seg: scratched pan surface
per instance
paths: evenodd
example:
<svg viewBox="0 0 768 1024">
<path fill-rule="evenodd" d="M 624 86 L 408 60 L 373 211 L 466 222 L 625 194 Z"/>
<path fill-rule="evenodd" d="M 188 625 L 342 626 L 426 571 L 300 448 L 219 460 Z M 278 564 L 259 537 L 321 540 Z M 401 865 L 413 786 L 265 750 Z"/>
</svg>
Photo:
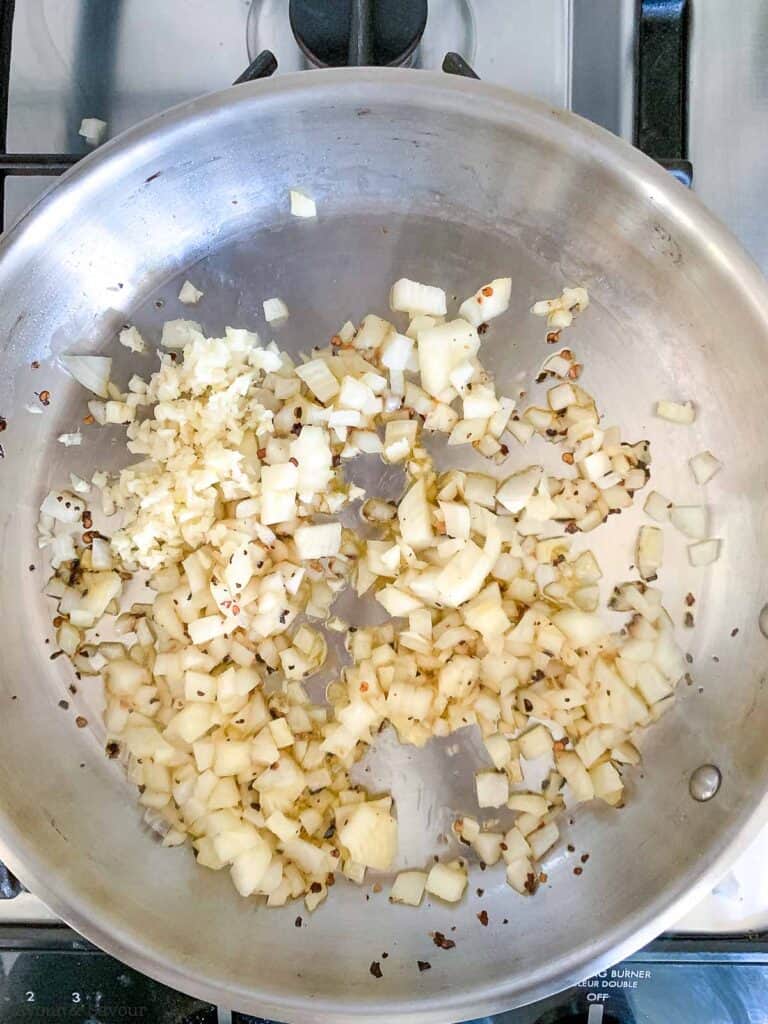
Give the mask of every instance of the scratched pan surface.
<svg viewBox="0 0 768 1024">
<path fill-rule="evenodd" d="M 452 1021 L 499 1010 L 550 993 L 627 954 L 668 925 L 710 887 L 766 816 L 768 698 L 763 678 L 768 643 L 758 629 L 768 551 L 764 398 L 768 348 L 768 298 L 762 278 L 731 237 L 686 191 L 638 153 L 581 120 L 496 88 L 419 71 L 306 72 L 217 94 L 161 116 L 96 152 L 42 200 L 0 246 L 0 413 L 7 418 L 0 487 L 0 854 L 64 919 L 108 951 L 170 985 L 218 1003 L 288 1021 Z M 588 286 L 593 304 L 566 336 L 586 366 L 585 383 L 629 439 L 651 438 L 655 487 L 678 502 L 708 501 L 724 551 L 719 563 L 693 574 L 679 538 L 669 536 L 662 581 L 669 610 L 679 623 L 687 590 L 696 593 L 696 629 L 680 632 L 695 681 L 647 738 L 644 767 L 628 775 L 626 808 L 584 807 L 564 823 L 565 840 L 545 863 L 550 882 L 526 900 L 506 887 L 500 872 L 473 867 L 468 899 L 458 907 L 393 908 L 381 894 L 338 883 L 326 904 L 296 929 L 296 907 L 272 913 L 237 898 L 226 875 L 198 869 L 188 851 L 163 851 L 145 827 L 118 766 L 103 757 L 96 688 L 84 681 L 69 713 L 56 707 L 71 679 L 64 659 L 49 661 L 50 609 L 40 595 L 44 574 L 34 540 L 35 512 L 46 489 L 94 466 L 118 467 L 122 458 L 118 430 L 88 431 L 82 448 L 65 450 L 54 440 L 82 417 L 83 394 L 56 365 L 56 354 L 71 351 L 112 353 L 118 381 L 154 365 L 115 346 L 114 330 L 129 319 L 155 339 L 162 320 L 188 313 L 174 298 L 185 276 L 206 292 L 194 315 L 214 334 L 228 324 L 264 330 L 260 300 L 280 294 L 292 315 L 274 337 L 292 352 L 326 340 L 344 318 L 386 311 L 387 286 L 400 275 L 436 282 L 460 297 L 502 273 L 513 276 L 512 308 L 484 338 L 484 356 L 504 391 L 526 386 L 545 355 L 541 323 L 526 313 L 532 302 L 575 282 Z M 481 755 L 472 733 L 414 752 L 384 736 L 368 760 L 370 786 L 392 787 L 401 824 L 401 863 L 424 864 L 455 813 L 473 809 L 471 774 Z M 628 575 L 638 514 L 613 518 L 593 541 L 609 582 Z M 692 428 L 675 428 L 651 416 L 659 397 L 696 400 L 700 413 Z M 723 787 L 709 804 L 692 802 L 687 786 L 692 771 L 708 761 L 721 767 Z M 702 497 L 690 478 L 685 459 L 708 447 L 725 463 Z M 317 198 L 318 220 L 298 222 L 287 214 L 287 192 L 297 185 Z M 355 469 L 371 490 L 382 485 L 380 464 Z M 564 842 L 592 855 L 577 878 Z M 505 471 L 541 455 L 541 447 L 513 451 Z M 454 951 L 436 950 L 428 934 L 438 929 L 456 940 Z M 43 387 L 53 396 L 42 416 L 25 411 Z M 367 972 L 372 959 L 383 962 L 378 982 Z M 76 729 L 74 714 L 88 717 L 89 728 Z M 420 974 L 415 961 L 430 960 L 433 969 Z"/>
</svg>

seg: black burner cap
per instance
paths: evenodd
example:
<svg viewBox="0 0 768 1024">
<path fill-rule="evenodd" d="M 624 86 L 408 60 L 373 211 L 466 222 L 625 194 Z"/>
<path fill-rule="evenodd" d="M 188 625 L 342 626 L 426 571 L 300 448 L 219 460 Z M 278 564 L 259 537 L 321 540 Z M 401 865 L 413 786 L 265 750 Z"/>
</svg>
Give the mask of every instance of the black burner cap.
<svg viewBox="0 0 768 1024">
<path fill-rule="evenodd" d="M 362 62 L 380 66 L 397 66 L 405 63 L 418 45 L 427 22 L 427 0 L 290 0 L 289 8 L 290 24 L 298 44 L 310 62 L 324 68 L 349 65 L 350 38 L 354 26 L 367 21 L 369 28 L 369 59 Z"/>
</svg>

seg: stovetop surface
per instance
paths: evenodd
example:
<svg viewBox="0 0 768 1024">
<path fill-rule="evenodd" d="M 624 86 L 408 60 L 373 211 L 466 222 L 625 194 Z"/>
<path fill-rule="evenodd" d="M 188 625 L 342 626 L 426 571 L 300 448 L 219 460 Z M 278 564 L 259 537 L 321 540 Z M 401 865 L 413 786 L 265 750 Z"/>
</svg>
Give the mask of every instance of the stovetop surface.
<svg viewBox="0 0 768 1024">
<path fill-rule="evenodd" d="M 8 125 L 8 151 L 85 153 L 88 147 L 77 131 L 83 116 L 108 121 L 108 137 L 174 104 L 231 84 L 258 51 L 267 46 L 278 56 L 279 74 L 308 66 L 290 33 L 285 0 L 167 0 L 150 4 L 143 0 L 16 0 Z M 768 930 L 768 834 L 759 837 L 713 894 L 679 924 L 677 933 L 709 936 L 660 942 L 619 967 L 552 1001 L 496 1018 L 509 1024 L 574 1020 L 595 1024 L 624 1021 L 768 1024 L 768 943 L 753 933 Z M 418 67 L 438 68 L 446 49 L 459 51 L 483 78 L 573 109 L 627 138 L 632 137 L 634 0 L 441 0 L 431 0 L 425 34 L 411 62 Z M 763 0 L 740 0 L 737 18 L 730 4 L 693 0 L 690 58 L 690 150 L 697 194 L 733 229 L 764 270 L 768 268 L 768 210 L 763 197 L 768 171 L 768 27 Z M 56 923 L 55 917 L 33 895 L 0 903 L 0 1021 L 63 1019 L 98 1023 L 130 1019 L 174 1022 L 248 1020 L 174 995 L 103 955 Z M 54 179 L 10 178 L 6 183 L 6 224 L 10 224 Z M 742 933 L 738 940 L 712 938 L 727 933 Z"/>
<path fill-rule="evenodd" d="M 768 942 L 747 938 L 715 941 L 662 939 L 626 961 L 554 997 L 489 1018 L 477 1019 L 485 1024 L 672 1024 L 768 1024 Z M 213 1006 L 163 987 L 99 951 L 65 927 L 1 927 L 0 932 L 0 1023 L 60 1020 L 81 1024 L 117 1024 L 131 1019 L 153 1024 L 270 1024 L 260 1018 Z"/>
</svg>

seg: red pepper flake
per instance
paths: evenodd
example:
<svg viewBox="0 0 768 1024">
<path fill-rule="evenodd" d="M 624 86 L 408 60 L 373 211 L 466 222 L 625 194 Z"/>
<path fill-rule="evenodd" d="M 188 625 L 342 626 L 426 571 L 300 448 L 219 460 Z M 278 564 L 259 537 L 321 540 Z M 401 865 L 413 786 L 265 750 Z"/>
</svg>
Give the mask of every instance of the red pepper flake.
<svg viewBox="0 0 768 1024">
<path fill-rule="evenodd" d="M 302 918 L 301 916 L 297 916 L 295 920 L 294 924 L 296 928 L 301 928 L 303 923 Z"/>
<path fill-rule="evenodd" d="M 693 594 L 689 592 L 685 598 L 685 602 L 688 607 L 692 607 L 695 603 L 695 598 Z"/>
<path fill-rule="evenodd" d="M 81 716 L 76 716 L 75 722 L 78 728 L 84 728 L 88 725 L 88 721 L 85 717 Z"/>
<path fill-rule="evenodd" d="M 92 425 L 95 421 L 94 417 L 90 413 L 82 419 L 83 424 L 88 425 Z"/>
<path fill-rule="evenodd" d="M 730 635 L 732 638 L 737 636 L 739 632 L 739 628 L 738 627 L 734 627 L 731 631 Z"/>
<path fill-rule="evenodd" d="M 377 882 L 378 883 L 374 883 L 372 887 L 372 891 L 377 894 L 382 892 L 382 886 L 381 884 Z"/>
<path fill-rule="evenodd" d="M 561 333 L 560 329 L 548 332 L 546 336 L 546 342 L 549 344 L 554 344 L 558 342 Z"/>
<path fill-rule="evenodd" d="M 380 979 L 383 975 L 381 967 L 380 962 L 376 961 L 372 961 L 369 968 L 370 974 L 376 978 L 376 979 Z"/>
<path fill-rule="evenodd" d="M 233 604 L 232 607 L 232 614 L 236 616 L 240 614 L 241 609 L 240 608 L 237 604 Z"/>
<path fill-rule="evenodd" d="M 436 931 L 432 934 L 432 938 L 435 945 L 442 949 L 447 950 L 454 948 L 456 944 L 454 940 L 446 938 L 443 933 Z"/>
<path fill-rule="evenodd" d="M 40 402 L 44 406 L 49 406 L 51 397 L 49 390 L 44 390 L 36 394 Z"/>
<path fill-rule="evenodd" d="M 6 430 L 7 426 L 7 421 L 5 417 L 1 416 L 0 417 L 0 432 L 2 432 Z"/>
<path fill-rule="evenodd" d="M 257 457 L 261 460 L 263 460 L 266 456 L 266 448 L 260 448 L 258 449 L 257 450 Z"/>
<path fill-rule="evenodd" d="M 574 363 L 569 369 L 567 374 L 570 379 L 574 380 L 578 379 L 581 375 L 583 367 L 579 363 Z"/>
<path fill-rule="evenodd" d="M 486 297 L 491 297 L 493 294 L 493 288 L 490 286 L 486 286 L 482 288 L 482 295 Z"/>
<path fill-rule="evenodd" d="M 367 692 L 369 688 L 369 684 L 366 682 L 361 682 L 359 688 L 360 692 Z"/>
<path fill-rule="evenodd" d="M 343 344 L 342 340 L 338 334 L 334 334 L 330 339 L 330 343 L 332 347 L 339 347 Z"/>
<path fill-rule="evenodd" d="M 575 521 L 571 520 L 565 525 L 564 529 L 566 533 L 573 534 L 579 532 L 579 528 Z"/>
<path fill-rule="evenodd" d="M 69 702 L 63 699 L 58 702 L 58 706 L 62 709 L 64 710 L 68 710 L 69 708 Z"/>
<path fill-rule="evenodd" d="M 695 624 L 694 615 L 689 611 L 687 611 L 684 616 L 684 626 L 688 628 L 693 628 Z"/>
<path fill-rule="evenodd" d="M 62 625 L 64 621 L 64 617 L 58 615 L 53 618 L 52 623 L 53 627 L 58 629 Z"/>
<path fill-rule="evenodd" d="M 419 971 L 423 973 L 423 972 L 431 969 L 431 963 L 427 961 L 417 960 L 417 964 Z"/>
<path fill-rule="evenodd" d="M 589 859 L 590 855 L 589 853 L 585 853 L 581 855 L 580 859 L 582 864 L 586 864 Z"/>
<path fill-rule="evenodd" d="M 482 336 L 486 333 L 489 327 L 488 323 L 481 323 L 477 329 L 478 335 Z"/>
<path fill-rule="evenodd" d="M 476 888 L 476 895 L 481 898 L 484 894 L 484 889 L 480 888 Z"/>
<path fill-rule="evenodd" d="M 536 890 L 538 885 L 538 881 L 536 877 L 533 873 L 529 873 L 526 877 L 524 885 L 525 890 L 532 895 Z"/>
<path fill-rule="evenodd" d="M 33 360 L 30 365 L 32 369 L 39 369 L 41 363 L 37 360 Z"/>
<path fill-rule="evenodd" d="M 292 457 L 288 459 L 289 463 L 295 466 L 296 467 L 298 467 L 299 463 L 297 459 L 294 457 Z"/>
<path fill-rule="evenodd" d="M 386 952 L 382 952 L 381 957 L 382 955 L 382 959 L 387 959 L 389 955 L 388 952 L 384 951 Z"/>
<path fill-rule="evenodd" d="M 573 874 L 577 876 L 580 876 L 583 872 L 583 868 L 579 866 L 578 866 L 573 869 Z"/>
<path fill-rule="evenodd" d="M 322 883 L 315 881 L 310 886 L 310 891 L 316 894 L 322 892 Z"/>
<path fill-rule="evenodd" d="M 87 530 L 91 529 L 93 525 L 92 515 L 89 510 L 85 510 L 82 515 L 81 519 L 83 527 Z"/>
<path fill-rule="evenodd" d="M 569 452 L 564 452 L 561 457 L 563 462 L 569 465 L 574 465 L 574 455 Z"/>
<path fill-rule="evenodd" d="M 487 910 L 482 910 L 476 915 L 481 924 L 485 927 L 487 927 L 489 922 Z"/>
</svg>

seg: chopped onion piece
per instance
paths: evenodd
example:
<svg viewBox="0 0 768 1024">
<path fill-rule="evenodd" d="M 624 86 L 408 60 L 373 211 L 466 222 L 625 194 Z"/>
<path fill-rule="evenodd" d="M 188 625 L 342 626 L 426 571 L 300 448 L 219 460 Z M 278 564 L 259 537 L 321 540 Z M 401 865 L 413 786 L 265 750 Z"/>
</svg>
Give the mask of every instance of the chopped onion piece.
<svg viewBox="0 0 768 1024">
<path fill-rule="evenodd" d="M 107 122 L 97 118 L 87 117 L 82 119 L 77 133 L 84 138 L 89 145 L 98 146 L 102 140 L 107 128 Z"/>
<path fill-rule="evenodd" d="M 333 556 L 339 553 L 341 542 L 341 526 L 339 522 L 300 526 L 294 534 L 294 538 L 299 558 L 304 561 Z"/>
<path fill-rule="evenodd" d="M 166 348 L 175 349 L 182 349 L 202 338 L 202 330 L 199 324 L 193 321 L 178 319 L 164 323 L 161 338 L 161 345 Z"/>
<path fill-rule="evenodd" d="M 185 280 L 178 294 L 178 300 L 184 304 L 197 304 L 202 297 L 204 293 L 193 285 L 189 280 Z"/>
<path fill-rule="evenodd" d="M 506 773 L 488 771 L 475 774 L 475 782 L 479 807 L 500 807 L 506 804 L 509 797 L 509 782 Z"/>
<path fill-rule="evenodd" d="M 263 301 L 263 308 L 265 320 L 269 323 L 277 323 L 282 322 L 288 318 L 289 314 L 288 308 L 282 299 L 275 297 Z"/>
<path fill-rule="evenodd" d="M 406 278 L 401 278 L 392 286 L 390 298 L 390 305 L 393 310 L 407 313 L 412 317 L 419 315 L 427 315 L 435 317 L 444 317 L 447 311 L 445 292 L 442 288 L 421 284 Z"/>
<path fill-rule="evenodd" d="M 389 870 L 395 855 L 397 846 L 397 824 L 394 818 L 383 808 L 370 803 L 358 803 L 350 809 L 341 812 L 341 823 L 338 827 L 338 839 L 348 851 L 354 861 L 377 870 Z"/>
<path fill-rule="evenodd" d="M 459 309 L 459 316 L 476 327 L 488 322 L 506 311 L 509 306 L 511 291 L 511 277 L 495 279 L 488 284 L 480 288 L 474 295 L 463 302 Z"/>
<path fill-rule="evenodd" d="M 78 446 L 82 444 L 82 435 L 79 431 L 71 433 L 65 433 L 58 436 L 57 440 L 66 447 L 74 446 Z"/>
<path fill-rule="evenodd" d="M 402 872 L 396 877 L 389 895 L 389 902 L 405 904 L 411 906 L 419 906 L 423 899 L 427 878 L 427 874 L 421 871 L 411 870 Z"/>
<path fill-rule="evenodd" d="M 721 541 L 718 539 L 706 539 L 693 544 L 688 545 L 688 556 L 691 565 L 697 567 L 704 566 L 712 563 L 718 559 L 720 553 Z"/>
<path fill-rule="evenodd" d="M 666 400 L 659 400 L 656 405 L 656 415 L 659 417 L 671 422 L 687 425 L 693 423 L 696 417 L 696 412 L 692 402 L 688 401 L 681 404 Z"/>
<path fill-rule="evenodd" d="M 289 194 L 290 200 L 290 211 L 293 216 L 301 218 L 313 218 L 317 216 L 317 209 L 315 201 L 307 194 L 301 190 L 296 189 L 292 189 Z"/>
<path fill-rule="evenodd" d="M 680 506 L 674 505 L 669 511 L 669 518 L 673 526 L 686 536 L 695 539 L 706 539 L 708 532 L 708 511 L 706 506 Z"/>
<path fill-rule="evenodd" d="M 138 353 L 144 353 L 146 350 L 146 343 L 138 330 L 135 326 L 129 326 L 121 330 L 118 337 L 119 343 L 131 351 Z"/>
<path fill-rule="evenodd" d="M 431 869 L 428 875 L 425 886 L 427 892 L 447 902 L 457 902 L 461 899 L 468 881 L 467 871 L 457 862 L 450 864 L 436 863 Z"/>
<path fill-rule="evenodd" d="M 437 397 L 450 386 L 450 372 L 463 361 L 477 353 L 480 343 L 476 329 L 465 321 L 458 319 L 443 324 L 420 330 L 417 337 L 419 365 L 422 385 L 429 394 Z"/>
<path fill-rule="evenodd" d="M 639 531 L 636 548 L 636 564 L 642 580 L 651 580 L 655 579 L 663 561 L 663 535 L 661 530 L 656 527 L 642 526 Z"/>
<path fill-rule="evenodd" d="M 722 467 L 722 463 L 714 457 L 710 451 L 706 450 L 689 459 L 689 464 L 694 477 L 698 484 L 706 484 Z"/>
<path fill-rule="evenodd" d="M 520 512 L 526 505 L 532 496 L 541 479 L 543 470 L 541 466 L 531 466 L 514 474 L 505 481 L 496 493 L 496 500 L 510 512 L 515 513 Z"/>
<path fill-rule="evenodd" d="M 669 520 L 669 513 L 673 503 L 656 491 L 650 491 L 644 504 L 644 511 L 653 519 L 658 522 L 662 523 Z"/>
<path fill-rule="evenodd" d="M 108 384 L 111 371 L 112 361 L 111 357 L 97 356 L 63 355 L 59 358 L 63 366 L 71 375 L 76 380 L 89 390 L 103 398 L 108 398 Z"/>
</svg>

